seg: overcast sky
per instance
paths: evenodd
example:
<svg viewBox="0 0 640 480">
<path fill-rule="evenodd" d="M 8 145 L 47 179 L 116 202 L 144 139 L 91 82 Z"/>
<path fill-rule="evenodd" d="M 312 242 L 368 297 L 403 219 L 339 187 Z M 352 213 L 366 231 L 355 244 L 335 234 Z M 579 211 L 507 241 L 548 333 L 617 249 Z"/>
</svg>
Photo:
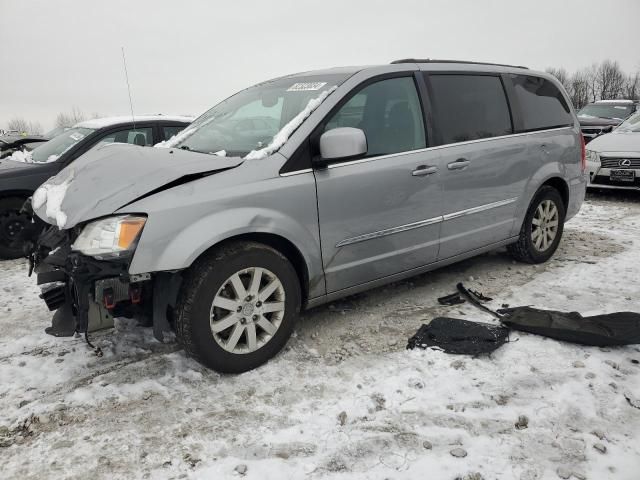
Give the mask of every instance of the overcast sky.
<svg viewBox="0 0 640 480">
<path fill-rule="evenodd" d="M 536 69 L 562 65 L 570 71 L 612 57 L 628 72 L 640 69 L 640 0 L 415 0 L 318 0 L 314 1 L 252 0 L 218 1 L 194 0 L 37 0 L 0 0 L 0 129 L 14 115 L 40 122 L 45 129 L 52 128 L 57 113 L 76 106 L 87 114 L 121 115 L 130 113 L 120 46 L 125 47 L 135 113 L 155 113 L 198 114 L 238 90 L 265 79 L 289 73 L 332 66 L 385 63 L 394 59 L 410 57 L 445 58 L 520 64 Z"/>
</svg>

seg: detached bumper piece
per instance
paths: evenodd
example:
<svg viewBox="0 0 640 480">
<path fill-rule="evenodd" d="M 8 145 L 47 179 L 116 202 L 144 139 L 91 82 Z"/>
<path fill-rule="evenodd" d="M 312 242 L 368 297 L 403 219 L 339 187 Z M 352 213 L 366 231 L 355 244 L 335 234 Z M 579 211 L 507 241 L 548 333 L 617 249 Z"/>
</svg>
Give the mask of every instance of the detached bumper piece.
<svg viewBox="0 0 640 480">
<path fill-rule="evenodd" d="M 422 348 L 432 348 L 441 350 L 446 353 L 474 355 L 489 354 L 508 341 L 509 329 L 501 326 L 446 317 L 439 317 L 434 319 L 427 325 L 423 324 L 415 335 L 409 339 L 407 349 Z"/>
</svg>

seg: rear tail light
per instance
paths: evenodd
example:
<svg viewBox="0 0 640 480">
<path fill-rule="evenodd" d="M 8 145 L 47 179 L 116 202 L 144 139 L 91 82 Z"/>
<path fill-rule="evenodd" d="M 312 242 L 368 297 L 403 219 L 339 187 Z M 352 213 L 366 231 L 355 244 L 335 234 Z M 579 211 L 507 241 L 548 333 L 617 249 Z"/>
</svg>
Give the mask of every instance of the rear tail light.
<svg viewBox="0 0 640 480">
<path fill-rule="evenodd" d="M 586 161 L 586 147 L 585 140 L 583 135 L 580 135 L 581 143 L 581 169 L 583 174 L 586 170 L 587 168 Z"/>
</svg>

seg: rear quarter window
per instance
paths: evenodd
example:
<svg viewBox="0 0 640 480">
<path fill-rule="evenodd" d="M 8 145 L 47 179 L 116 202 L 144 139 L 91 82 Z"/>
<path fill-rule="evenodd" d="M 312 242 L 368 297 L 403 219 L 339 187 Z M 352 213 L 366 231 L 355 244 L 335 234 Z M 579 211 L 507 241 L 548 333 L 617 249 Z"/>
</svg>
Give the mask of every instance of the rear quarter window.
<svg viewBox="0 0 640 480">
<path fill-rule="evenodd" d="M 504 88 L 500 77 L 491 75 L 439 74 L 430 74 L 428 78 L 432 89 L 432 102 L 435 129 L 438 133 L 438 144 L 447 144 L 501 136 L 513 133 L 511 117 Z"/>
<path fill-rule="evenodd" d="M 522 125 L 522 130 L 525 132 L 573 125 L 574 121 L 568 104 L 564 96 L 554 83 L 544 78 L 527 75 L 511 75 L 515 96 L 520 108 Z"/>
</svg>

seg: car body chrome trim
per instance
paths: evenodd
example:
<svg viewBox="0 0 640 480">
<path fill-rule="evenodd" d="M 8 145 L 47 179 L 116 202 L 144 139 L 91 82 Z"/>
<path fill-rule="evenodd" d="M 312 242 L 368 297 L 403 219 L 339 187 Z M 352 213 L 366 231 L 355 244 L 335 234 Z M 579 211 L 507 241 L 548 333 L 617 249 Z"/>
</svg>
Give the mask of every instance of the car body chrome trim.
<svg viewBox="0 0 640 480">
<path fill-rule="evenodd" d="M 313 172 L 313 169 L 309 168 L 305 169 L 278 174 L 281 177 L 285 177 L 302 174 L 309 173 Z"/>
<path fill-rule="evenodd" d="M 345 239 L 337 243 L 335 247 L 337 248 L 378 238 L 403 232 L 414 229 L 432 225 L 464 216 L 473 214 L 507 205 L 516 202 L 519 197 L 511 198 L 455 212 L 449 214 L 415 222 L 352 237 Z"/>
<path fill-rule="evenodd" d="M 394 227 L 352 237 L 342 240 L 336 244 L 336 248 L 357 243 L 398 233 L 435 224 L 442 222 L 444 217 L 439 216 L 433 218 Z"/>
<path fill-rule="evenodd" d="M 443 216 L 444 221 L 446 221 L 473 214 L 499 207 L 508 205 L 517 201 L 518 197 L 515 197 L 507 199 L 482 205 L 468 209 L 450 213 Z"/>
</svg>

